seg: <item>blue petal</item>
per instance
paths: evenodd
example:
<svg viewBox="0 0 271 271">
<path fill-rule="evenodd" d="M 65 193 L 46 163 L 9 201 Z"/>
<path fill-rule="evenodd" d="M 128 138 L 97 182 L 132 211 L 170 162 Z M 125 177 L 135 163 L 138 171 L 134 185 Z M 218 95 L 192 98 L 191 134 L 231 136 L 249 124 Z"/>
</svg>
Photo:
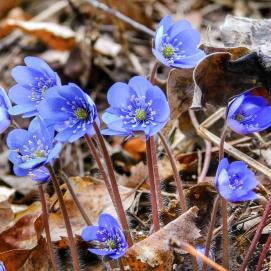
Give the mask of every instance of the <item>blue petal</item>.
<svg viewBox="0 0 271 271">
<path fill-rule="evenodd" d="M 152 136 L 156 134 L 161 130 L 163 129 L 163 128 L 166 124 L 166 122 L 162 123 L 158 123 L 157 125 L 150 127 L 150 130 L 148 134 L 148 137 Z"/>
<path fill-rule="evenodd" d="M 155 39 L 154 43 L 155 47 L 154 45 L 155 48 L 159 48 L 162 42 L 163 35 L 164 31 L 164 27 L 162 26 L 160 26 L 157 30 L 155 34 Z"/>
<path fill-rule="evenodd" d="M 264 107 L 260 112 L 258 112 L 257 116 L 254 121 L 256 125 L 257 122 L 258 124 L 258 128 L 257 126 L 254 128 L 258 130 L 256 131 L 262 131 L 270 127 L 271 123 L 271 108 L 269 105 L 268 107 Z"/>
<path fill-rule="evenodd" d="M 242 103 L 245 97 L 245 95 L 241 95 L 239 96 L 229 103 L 228 108 L 227 120 L 232 119 L 235 113 L 238 109 Z"/>
<path fill-rule="evenodd" d="M 36 169 L 29 174 L 31 177 L 33 181 L 41 182 L 45 182 L 49 180 L 50 178 L 50 174 L 48 170 L 44 167 L 43 167 Z"/>
<path fill-rule="evenodd" d="M 168 30 L 171 39 L 172 39 L 185 30 L 190 29 L 192 30 L 192 26 L 190 22 L 184 19 L 182 20 L 181 20 L 172 25 L 172 26 L 169 30 L 169 32 Z"/>
<path fill-rule="evenodd" d="M 152 51 L 154 55 L 157 59 L 158 60 L 163 64 L 166 66 L 170 67 L 170 65 L 166 59 L 164 57 L 160 51 L 156 49 L 152 49 Z"/>
<path fill-rule="evenodd" d="M 173 24 L 172 21 L 172 17 L 170 16 L 165 16 L 159 23 L 156 29 L 159 29 L 162 25 L 163 27 L 164 33 L 167 32 L 172 25 Z"/>
<path fill-rule="evenodd" d="M 141 76 L 135 76 L 130 79 L 128 84 L 136 93 L 138 97 L 146 96 L 147 90 L 153 86 L 147 79 Z"/>
<path fill-rule="evenodd" d="M 7 141 L 7 145 L 9 149 L 18 149 L 22 148 L 25 143 L 26 142 L 30 139 L 30 135 L 27 130 L 21 129 L 14 129 L 8 134 Z"/>
<path fill-rule="evenodd" d="M 227 170 L 227 169 L 229 165 L 228 159 L 227 158 L 223 158 L 219 163 L 216 174 L 215 179 L 217 184 L 217 181 L 220 174 L 223 169 Z"/>
<path fill-rule="evenodd" d="M 50 152 L 48 157 L 47 159 L 47 163 L 49 163 L 55 159 L 56 158 L 57 158 L 62 148 L 62 144 L 61 143 L 57 143 Z"/>
<path fill-rule="evenodd" d="M 247 165 L 247 164 L 242 161 L 235 161 L 231 163 L 228 168 L 228 174 L 231 175 L 235 175 L 235 174 L 239 175 L 244 176 L 248 170 Z"/>
<path fill-rule="evenodd" d="M 90 249 L 92 248 L 88 249 L 91 253 L 102 256 L 109 255 L 113 253 L 113 251 L 105 248 L 106 249 Z"/>
<path fill-rule="evenodd" d="M 234 199 L 232 199 L 233 201 L 231 202 L 235 202 L 246 201 L 255 200 L 257 198 L 257 194 L 255 192 L 251 191 L 248 192 L 248 193 L 242 196 L 238 197 Z"/>
<path fill-rule="evenodd" d="M 41 157 L 43 158 L 38 158 L 32 159 L 18 165 L 20 168 L 25 169 L 33 169 L 38 167 L 45 163 L 46 159 L 45 157 Z"/>
<path fill-rule="evenodd" d="M 159 87 L 155 86 L 154 86 L 150 88 L 149 88 L 146 93 L 146 98 L 147 102 L 149 100 L 159 99 L 157 100 L 163 100 L 167 101 L 167 99 L 164 93 Z"/>
<path fill-rule="evenodd" d="M 97 240 L 97 232 L 99 229 L 99 227 L 97 226 L 88 226 L 84 228 L 82 232 L 81 236 L 84 241 L 89 242 L 95 240 Z"/>
<path fill-rule="evenodd" d="M 2 133 L 10 126 L 11 122 L 10 117 L 6 108 L 4 108 L 0 107 L 0 134 Z"/>
<path fill-rule="evenodd" d="M 154 99 L 152 105 L 152 109 L 157 113 L 154 116 L 154 121 L 159 122 L 167 122 L 169 119 L 170 113 L 170 109 L 167 100 L 162 100 Z"/>
<path fill-rule="evenodd" d="M 104 213 L 100 215 L 98 224 L 100 224 L 98 225 L 105 228 L 109 231 L 111 231 L 112 228 L 117 227 L 115 228 L 120 228 L 120 227 L 116 219 L 112 216 L 108 214 Z"/>
<path fill-rule="evenodd" d="M 29 170 L 23 169 L 19 167 L 16 165 L 14 165 L 13 170 L 13 171 L 15 175 L 20 177 L 25 176 L 27 176 L 29 174 Z"/>
<path fill-rule="evenodd" d="M 25 89 L 22 85 L 16 84 L 9 90 L 9 96 L 12 101 L 17 104 L 28 104 L 28 103 L 32 104 L 35 102 L 31 101 L 31 95 L 32 91 L 30 89 L 26 88 Z"/>
<path fill-rule="evenodd" d="M 120 82 L 116 82 L 118 83 L 113 84 L 108 91 L 107 96 L 108 103 L 113 107 L 115 107 L 117 108 L 122 106 L 127 107 L 127 106 L 130 102 L 131 95 L 133 94 L 132 90 L 130 88 L 127 84 Z"/>
<path fill-rule="evenodd" d="M 17 83 L 23 85 L 21 86 L 29 87 L 32 85 L 34 85 L 35 87 L 37 77 L 43 77 L 43 74 L 40 72 L 36 70 L 26 66 L 16 66 L 16 67 L 12 69 L 11 74 L 14 79 Z"/>
<path fill-rule="evenodd" d="M 3 97 L 5 104 L 6 107 L 9 108 L 11 107 L 11 103 L 9 98 L 5 90 L 0 86 L 0 96 Z"/>
<path fill-rule="evenodd" d="M 19 155 L 17 151 L 10 151 L 8 155 L 8 157 L 9 161 L 10 161 L 14 164 L 18 164 L 22 162 L 21 156 Z"/>
<path fill-rule="evenodd" d="M 13 115 L 17 115 L 22 114 L 28 112 L 37 112 L 36 109 L 36 105 L 33 103 L 27 103 L 29 104 L 24 104 L 16 105 L 12 107 L 8 110 L 9 114 Z"/>
<path fill-rule="evenodd" d="M 244 125 L 242 124 L 238 121 L 234 119 L 230 118 L 228 118 L 227 121 L 227 125 L 230 129 L 239 134 L 244 135 L 250 133 L 251 133 L 250 129 L 249 129 Z"/>
<path fill-rule="evenodd" d="M 127 248 L 124 249 L 124 251 L 122 251 L 117 250 L 116 252 L 110 255 L 109 257 L 115 260 L 116 260 L 123 256 L 124 254 L 125 256 L 125 254 L 128 249 L 128 245 Z M 118 253 L 116 253 L 117 251 L 118 251 Z"/>
<path fill-rule="evenodd" d="M 59 132 L 56 136 L 55 138 L 57 141 L 64 142 L 68 141 L 71 136 L 73 135 L 73 130 L 75 129 L 71 128 L 68 128 L 64 130 Z"/>
<path fill-rule="evenodd" d="M 120 117 L 116 115 L 109 113 L 108 110 L 109 112 L 111 108 L 108 108 L 102 116 L 102 120 L 107 124 L 111 123 L 112 122 L 119 122 L 122 127 L 122 121 Z"/>
<path fill-rule="evenodd" d="M 75 97 L 81 98 L 84 100 L 86 100 L 84 91 L 78 86 L 77 85 L 73 83 L 69 83 L 69 84 L 64 86 L 58 87 L 57 92 L 57 94 L 64 98 L 65 99 L 69 101 L 74 101 L 75 99 Z"/>
<path fill-rule="evenodd" d="M 200 50 L 197 51 L 199 52 L 195 54 L 184 58 L 179 59 L 181 60 L 176 60 L 172 65 L 173 67 L 182 68 L 192 68 L 196 66 L 200 60 L 202 60 L 205 56 L 204 52 Z"/>
</svg>

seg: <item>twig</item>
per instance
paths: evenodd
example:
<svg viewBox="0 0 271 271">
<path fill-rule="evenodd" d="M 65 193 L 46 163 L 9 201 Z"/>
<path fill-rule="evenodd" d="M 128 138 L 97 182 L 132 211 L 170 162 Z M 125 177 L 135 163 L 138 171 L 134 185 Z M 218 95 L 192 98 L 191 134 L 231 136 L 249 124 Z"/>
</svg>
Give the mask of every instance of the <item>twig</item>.
<svg viewBox="0 0 271 271">
<path fill-rule="evenodd" d="M 213 208 L 211 216 L 211 219 L 207 235 L 206 243 L 205 248 L 205 256 L 208 258 L 211 245 L 213 233 L 214 228 L 215 224 L 216 217 L 220 201 L 220 198 L 221 197 L 217 196 L 214 201 Z M 204 263 L 203 262 L 202 271 L 205 271 L 208 264 Z"/>
<path fill-rule="evenodd" d="M 61 174 L 64 181 L 65 182 L 68 189 L 72 197 L 74 202 L 78 209 L 84 220 L 87 225 L 92 225 L 92 223 L 89 218 L 83 207 L 78 199 L 78 198 L 73 188 L 68 176 L 67 176 L 62 170 L 60 174 Z"/>
<path fill-rule="evenodd" d="M 73 265 L 75 271 L 80 271 L 80 266 L 79 264 L 77 251 L 75 241 L 73 234 L 72 229 L 69 218 L 68 213 L 66 208 L 61 190 L 60 191 L 58 180 L 55 172 L 52 166 L 48 164 L 46 167 L 51 175 L 51 179 L 53 183 L 55 190 L 56 191 L 60 206 L 64 220 L 68 236 L 68 241 L 71 253 Z"/>
<path fill-rule="evenodd" d="M 175 248 L 184 250 L 195 257 L 195 258 L 199 258 L 205 263 L 214 268 L 215 270 L 220 271 L 227 271 L 227 269 L 226 269 L 213 261 L 213 260 L 200 253 L 192 246 L 188 244 L 183 242 L 177 243 L 170 240 L 170 241 L 169 245 L 173 248 Z"/>
<path fill-rule="evenodd" d="M 271 235 L 270 233 L 266 242 L 260 255 L 260 256 L 259 260 L 257 264 L 256 271 L 260 271 L 263 269 L 261 268 L 265 259 L 267 253 L 270 247 L 271 243 Z"/>
<path fill-rule="evenodd" d="M 48 211 L 46 200 L 42 184 L 39 184 L 38 186 L 40 197 L 42 208 L 43 221 L 45 230 L 47 244 L 49 253 L 51 260 L 53 270 L 55 271 L 59 270 L 57 268 L 57 264 L 55 254 L 53 248 L 50 232 L 49 222 Z"/>
<path fill-rule="evenodd" d="M 127 242 L 130 248 L 133 244 L 133 240 L 130 232 L 129 227 L 124 209 L 122 203 L 114 171 L 111 159 L 108 152 L 103 138 L 99 129 L 99 128 L 95 122 L 94 122 L 93 126 L 98 140 L 99 146 L 101 150 L 104 157 L 108 172 L 109 179 L 110 179 L 112 190 L 114 195 L 115 201 L 119 216 L 120 221 L 125 234 L 127 239 Z"/>
<path fill-rule="evenodd" d="M 154 230 L 157 231 L 160 229 L 159 219 L 158 212 L 157 202 L 156 195 L 156 190 L 155 185 L 156 187 L 155 180 L 155 176 L 153 166 L 153 157 L 151 143 L 149 138 L 146 142 L 146 149 L 147 161 L 149 177 L 150 186 L 151 198 L 152 211 L 153 219 Z"/>
<path fill-rule="evenodd" d="M 183 191 L 182 181 L 180 178 L 180 176 L 177 167 L 176 162 L 173 155 L 171 150 L 164 136 L 160 131 L 158 134 L 161 141 L 165 149 L 170 161 L 173 172 L 174 177 L 178 193 L 181 206 L 183 212 L 185 212 L 187 209 L 184 192 Z"/>
<path fill-rule="evenodd" d="M 135 21 L 129 17 L 118 11 L 112 9 L 103 3 L 100 2 L 96 0 L 86 0 L 89 4 L 107 13 L 116 17 L 121 20 L 130 25 L 136 29 L 141 31 L 151 36 L 154 36 L 154 31 L 143 25 Z"/>
</svg>

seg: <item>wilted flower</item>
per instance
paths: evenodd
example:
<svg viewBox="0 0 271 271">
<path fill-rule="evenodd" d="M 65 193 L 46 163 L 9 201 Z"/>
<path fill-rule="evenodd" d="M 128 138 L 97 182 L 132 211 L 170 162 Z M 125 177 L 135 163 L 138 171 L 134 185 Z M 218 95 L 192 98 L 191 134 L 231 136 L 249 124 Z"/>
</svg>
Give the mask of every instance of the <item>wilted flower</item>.
<svg viewBox="0 0 271 271">
<path fill-rule="evenodd" d="M 104 214 L 106 213 L 100 215 L 99 219 L 98 226 L 89 226 L 84 228 L 82 233 L 82 237 L 85 241 L 90 242 L 97 245 L 97 248 L 93 248 L 87 249 L 91 252 L 98 255 L 104 256 L 106 255 L 113 259 L 117 259 L 123 256 L 126 252 L 128 248 L 127 241 L 126 243 L 125 237 L 118 223 L 115 218 L 108 214 Z"/>
<path fill-rule="evenodd" d="M 47 169 L 44 166 L 47 164 L 52 162 L 58 155 L 62 147 L 61 143 L 54 143 L 54 134 L 48 129 L 40 118 L 35 118 L 30 124 L 28 130 L 20 129 L 15 129 L 8 134 L 7 141 L 7 146 L 10 148 L 9 159 L 14 165 L 13 169 L 15 174 L 18 176 L 23 176 L 30 175 L 33 180 L 40 181 L 46 181 L 49 177 Z"/>
<path fill-rule="evenodd" d="M 11 106 L 11 103 L 5 91 L 1 86 L 0 88 L 0 133 L 2 133 L 10 126 L 11 122 L 10 116 L 8 112 L 8 110 Z"/>
<path fill-rule="evenodd" d="M 248 169 L 246 164 L 242 161 L 236 161 L 229 164 L 228 160 L 229 159 L 225 158 L 220 161 L 217 171 L 215 179 L 217 189 L 221 196 L 227 200 L 231 202 L 236 202 L 252 200 L 256 199 L 256 193 L 252 191 L 257 185 L 257 180 L 256 182 L 255 174 L 249 169 Z"/>
<path fill-rule="evenodd" d="M 71 83 L 64 86 L 51 88 L 46 94 L 44 100 L 40 103 L 39 107 L 39 111 L 40 115 L 44 118 L 46 122 L 52 124 L 57 132 L 56 140 L 63 142 L 68 141 L 73 142 L 86 134 L 91 135 L 95 133 L 93 126 L 94 120 L 99 126 L 99 121 L 96 107 L 94 103 L 90 97 L 80 89 L 77 85 Z"/>
<path fill-rule="evenodd" d="M 165 65 L 180 68 L 191 68 L 195 67 L 198 61 L 204 57 L 204 52 L 197 48 L 200 41 L 200 33 L 195 29 L 193 29 L 191 24 L 186 20 L 181 20 L 173 24 L 171 16 L 167 16 L 162 19 L 157 28 L 154 39 L 154 48 L 152 49 L 153 53 L 157 59 Z"/>
<path fill-rule="evenodd" d="M 37 115 L 37 107 L 39 103 L 43 100 L 44 96 L 48 89 L 54 86 L 61 85 L 60 80 L 58 76 L 49 66 L 49 65 L 39 58 L 35 57 L 26 57 L 24 60 L 26 66 L 16 66 L 12 71 L 12 76 L 17 83 L 17 84 L 10 89 L 9 94 L 10 98 L 16 105 L 9 110 L 11 115 L 16 115 L 23 114 L 23 117 L 29 117 Z"/>
<path fill-rule="evenodd" d="M 6 269 L 3 262 L 1 260 L 0 262 L 0 271 L 6 271 Z"/>
<path fill-rule="evenodd" d="M 107 98 L 110 106 L 103 115 L 103 120 L 109 128 L 102 131 L 103 134 L 108 135 L 133 135 L 139 132 L 145 133 L 147 137 L 154 135 L 162 129 L 168 121 L 170 113 L 168 102 L 162 90 L 158 87 L 153 85 L 146 79 L 140 76 L 134 76 L 127 84 L 119 82 L 115 83 L 108 91 Z"/>
<path fill-rule="evenodd" d="M 249 93 L 238 96 L 229 105 L 228 113 L 227 118 L 227 124 L 231 129 L 237 133 L 242 134 L 247 134 L 264 130 L 271 126 L 271 107 L 266 99 L 260 96 L 254 96 Z"/>
</svg>

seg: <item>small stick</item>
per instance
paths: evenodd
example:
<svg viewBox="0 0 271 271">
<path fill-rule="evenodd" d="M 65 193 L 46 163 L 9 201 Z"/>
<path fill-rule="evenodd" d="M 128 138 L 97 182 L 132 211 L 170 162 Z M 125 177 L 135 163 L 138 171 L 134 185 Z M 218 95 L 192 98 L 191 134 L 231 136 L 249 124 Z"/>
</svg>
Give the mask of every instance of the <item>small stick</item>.
<svg viewBox="0 0 271 271">
<path fill-rule="evenodd" d="M 151 152 L 153 156 L 153 167 L 155 179 L 155 184 L 157 199 L 158 205 L 160 210 L 164 209 L 163 208 L 163 199 L 161 189 L 159 173 L 157 159 L 157 149 L 155 143 L 154 137 L 150 137 L 151 151 Z"/>
<path fill-rule="evenodd" d="M 57 268 L 57 264 L 55 254 L 53 249 L 51 237 L 50 232 L 49 222 L 48 211 L 46 200 L 42 184 L 39 184 L 38 186 L 40 197 L 42 208 L 42 212 L 44 225 L 47 243 L 49 253 L 51 260 L 53 270 L 55 271 L 59 270 Z"/>
<path fill-rule="evenodd" d="M 180 177 L 174 157 L 169 145 L 168 144 L 166 139 L 162 133 L 160 131 L 158 134 L 161 141 L 165 149 L 171 164 L 176 185 L 178 193 L 181 206 L 183 212 L 185 212 L 187 209 L 186 201 L 185 200 L 185 196 L 183 190 L 182 181 L 180 178 Z"/>
<path fill-rule="evenodd" d="M 257 264 L 256 271 L 260 271 L 263 269 L 261 268 L 265 259 L 267 253 L 270 247 L 271 243 L 271 235 L 270 233 L 266 242 L 260 255 L 260 256 L 259 260 Z"/>
<path fill-rule="evenodd" d="M 126 236 L 128 245 L 130 248 L 133 244 L 133 241 L 130 232 L 125 212 L 122 203 L 119 191 L 118 186 L 114 172 L 114 171 L 111 159 L 107 150 L 103 137 L 100 132 L 99 128 L 95 122 L 94 122 L 93 126 L 98 140 L 99 145 L 104 157 L 108 172 L 108 175 L 111 182 L 111 185 L 115 200 L 116 206 L 118 211 L 119 217 L 121 224 Z"/>
<path fill-rule="evenodd" d="M 118 263 L 119 265 L 120 271 L 125 271 L 125 269 L 122 259 L 120 259 L 122 258 L 118 259 Z"/>
<path fill-rule="evenodd" d="M 212 240 L 213 232 L 215 226 L 215 222 L 218 209 L 220 201 L 220 197 L 218 196 L 217 196 L 214 201 L 213 208 L 211 216 L 211 219 L 207 235 L 206 243 L 205 248 L 205 256 L 208 257 L 209 257 L 209 253 L 211 245 Z M 204 263 L 203 262 L 202 271 L 205 271 L 208 264 Z"/>
<path fill-rule="evenodd" d="M 159 219 L 158 212 L 157 202 L 156 195 L 155 180 L 155 176 L 153 166 L 153 157 L 150 139 L 149 138 L 146 142 L 146 149 L 147 161 L 149 176 L 150 188 L 151 196 L 151 200 L 152 210 L 153 220 L 154 230 L 157 231 L 160 229 Z"/>
<path fill-rule="evenodd" d="M 177 244 L 171 241 L 170 244 L 171 247 L 174 248 L 180 249 L 184 250 L 195 257 L 196 258 L 200 258 L 203 262 L 212 267 L 216 270 L 219 271 L 229 271 L 213 261 L 213 260 L 198 252 L 194 247 L 189 244 L 182 242 L 181 242 Z"/>
<path fill-rule="evenodd" d="M 154 36 L 154 31 L 143 25 L 135 21 L 129 17 L 118 11 L 110 8 L 108 6 L 101 2 L 96 0 L 86 0 L 89 4 L 107 13 L 116 17 L 121 20 L 130 25 L 136 29 L 141 31 L 151 36 Z"/>
<path fill-rule="evenodd" d="M 92 223 L 89 218 L 83 207 L 80 202 L 73 188 L 68 176 L 62 171 L 61 170 L 61 174 L 63 178 L 62 178 L 66 184 L 69 191 L 72 197 L 74 202 L 78 209 L 86 224 L 88 225 L 92 225 Z"/>
<path fill-rule="evenodd" d="M 80 271 L 80 268 L 76 246 L 73 234 L 71 225 L 69 219 L 68 213 L 65 205 L 63 196 L 61 191 L 59 187 L 59 183 L 55 172 L 52 166 L 48 164 L 46 166 L 51 176 L 51 179 L 53 183 L 55 190 L 56 191 L 60 206 L 64 220 L 68 236 L 68 241 L 71 253 L 73 265 L 75 271 Z"/>
</svg>

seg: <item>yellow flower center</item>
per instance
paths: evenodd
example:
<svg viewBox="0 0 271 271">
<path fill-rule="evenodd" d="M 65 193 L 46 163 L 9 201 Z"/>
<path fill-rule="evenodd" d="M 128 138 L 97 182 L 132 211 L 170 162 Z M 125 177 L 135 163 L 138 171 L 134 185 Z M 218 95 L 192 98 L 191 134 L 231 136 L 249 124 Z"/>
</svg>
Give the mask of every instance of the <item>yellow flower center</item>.
<svg viewBox="0 0 271 271">
<path fill-rule="evenodd" d="M 117 248 L 117 245 L 115 241 L 111 239 L 106 242 L 109 248 L 112 250 Z"/>
<path fill-rule="evenodd" d="M 165 58 L 171 58 L 174 54 L 175 52 L 173 47 L 171 46 L 165 46 L 163 49 L 162 53 Z"/>
<path fill-rule="evenodd" d="M 45 154 L 43 150 L 38 150 L 35 152 L 35 156 L 39 158 L 41 158 L 45 157 Z"/>
<path fill-rule="evenodd" d="M 77 108 L 74 113 L 75 113 L 76 117 L 80 120 L 86 120 L 88 117 L 89 116 L 87 111 L 83 108 Z"/>
<path fill-rule="evenodd" d="M 242 122 L 244 118 L 245 117 L 241 114 L 237 114 L 235 117 L 235 120 L 239 121 L 237 122 Z"/>
<path fill-rule="evenodd" d="M 136 112 L 136 118 L 139 120 L 144 121 L 146 119 L 147 115 L 148 114 L 144 111 L 146 110 L 140 109 L 139 108 Z"/>
</svg>

